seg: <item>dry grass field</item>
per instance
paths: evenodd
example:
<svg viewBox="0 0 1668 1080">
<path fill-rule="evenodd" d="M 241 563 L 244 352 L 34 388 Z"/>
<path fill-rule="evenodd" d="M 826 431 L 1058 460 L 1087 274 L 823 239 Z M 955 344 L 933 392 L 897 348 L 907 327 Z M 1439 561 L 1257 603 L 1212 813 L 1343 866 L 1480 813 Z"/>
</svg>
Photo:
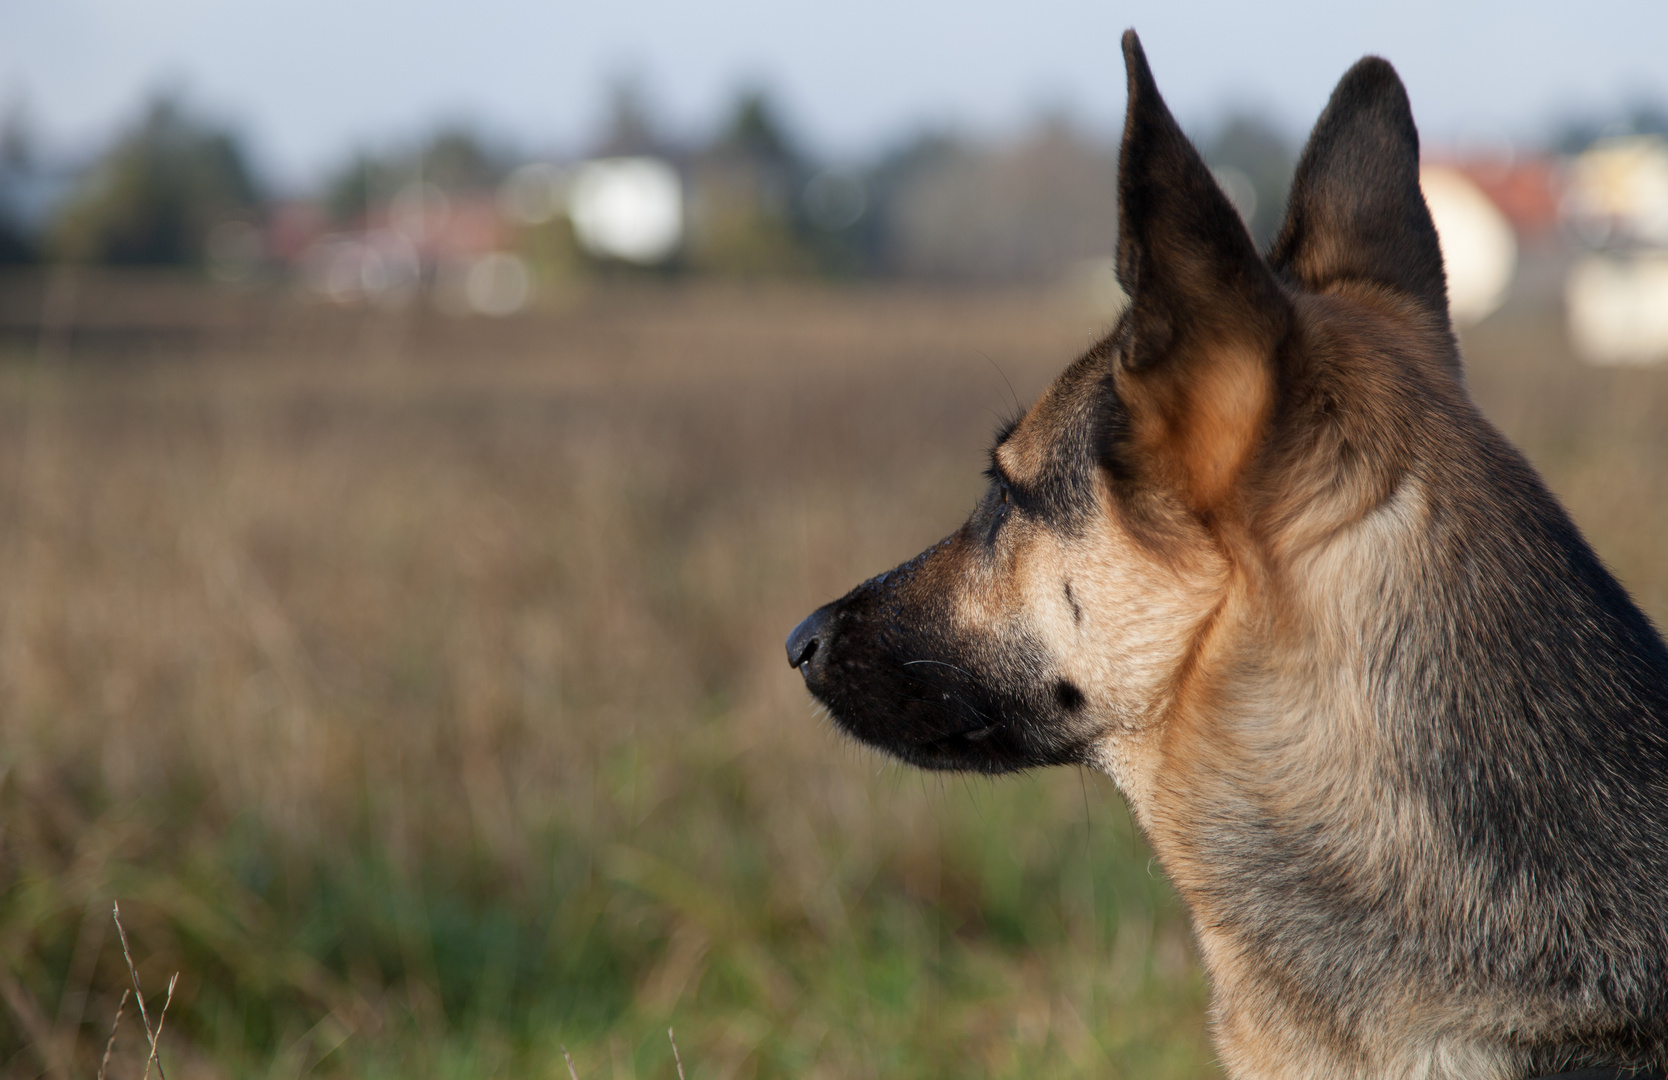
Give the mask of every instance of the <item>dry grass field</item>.
<svg viewBox="0 0 1668 1080">
<path fill-rule="evenodd" d="M 1202 985 L 1178 908 L 1106 780 L 1065 770 L 997 781 L 919 775 L 852 746 L 813 711 L 780 643 L 801 615 L 954 528 L 976 496 L 988 432 L 1094 336 L 1095 319 L 1069 296 L 1040 293 L 623 284 L 576 293 L 509 322 L 455 320 L 424 312 L 339 312 L 271 296 L 205 293 L 181 283 L 85 281 L 45 298 L 38 280 L 0 282 L 0 1069 L 7 1076 L 93 1077 L 127 974 L 108 912 L 118 898 L 153 1012 L 171 972 L 181 972 L 162 1047 L 169 1076 L 565 1077 L 564 1044 L 582 1080 L 674 1077 L 669 1024 L 690 1077 L 1212 1077 Z M 1466 337 L 1474 390 L 1490 414 L 1530 452 L 1605 556 L 1660 622 L 1668 610 L 1668 371 L 1597 371 L 1574 364 L 1553 316 L 1503 314 Z M 108 1075 L 137 1078 L 146 1057 L 131 1008 Z"/>
</svg>

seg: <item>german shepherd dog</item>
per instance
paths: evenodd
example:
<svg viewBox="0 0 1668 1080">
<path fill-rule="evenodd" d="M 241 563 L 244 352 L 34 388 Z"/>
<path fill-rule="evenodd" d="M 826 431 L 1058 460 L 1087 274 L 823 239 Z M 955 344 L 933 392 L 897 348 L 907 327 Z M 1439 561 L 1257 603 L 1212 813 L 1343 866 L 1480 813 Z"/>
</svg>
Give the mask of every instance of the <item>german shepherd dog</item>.
<svg viewBox="0 0 1668 1080">
<path fill-rule="evenodd" d="M 1368 56 L 1343 76 L 1301 155 L 1283 228 L 1265 258 L 1167 109 L 1133 31 L 1123 37 L 1129 100 L 1120 153 L 1118 276 L 1131 302 L 1115 326 L 994 441 L 984 499 L 950 537 L 811 614 L 787 639 L 788 659 L 845 732 L 921 768 L 996 773 L 1049 764 L 1090 764 L 1116 781 L 1187 908 L 1212 989 L 1214 1038 L 1230 1077 L 1514 1080 L 1576 1068 L 1633 1076 L 1668 1065 L 1668 649 L 1519 452 L 1482 416 L 1468 395 L 1448 314 L 1442 253 L 1418 183 L 1418 139 L 1405 90 L 1390 63 Z"/>
</svg>

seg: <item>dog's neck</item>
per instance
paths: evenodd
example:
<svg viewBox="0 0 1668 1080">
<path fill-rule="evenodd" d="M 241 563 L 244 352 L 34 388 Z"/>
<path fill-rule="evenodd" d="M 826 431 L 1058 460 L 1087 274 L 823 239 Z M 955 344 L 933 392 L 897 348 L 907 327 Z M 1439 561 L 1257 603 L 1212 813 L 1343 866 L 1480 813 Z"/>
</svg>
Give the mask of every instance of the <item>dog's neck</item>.
<svg viewBox="0 0 1668 1080">
<path fill-rule="evenodd" d="M 1374 512 L 1285 564 L 1247 575 L 1251 588 L 1284 590 L 1280 604 L 1246 603 L 1244 612 L 1287 609 L 1291 619 L 1222 615 L 1212 628 L 1202 682 L 1178 693 L 1170 715 L 1104 755 L 1192 914 L 1202 954 L 1211 975 L 1225 1060 L 1289 1062 L 1288 1076 L 1422 1076 L 1518 1079 L 1571 1060 L 1554 1031 L 1601 1009 L 1626 1009 L 1664 981 L 1668 931 L 1650 909 L 1656 897 L 1628 897 L 1615 876 L 1582 861 L 1599 851 L 1668 880 L 1664 783 L 1668 773 L 1668 714 L 1668 655 L 1642 616 L 1617 619 L 1611 581 L 1556 504 L 1487 507 L 1486 531 L 1412 474 Z M 1615 1001 L 1592 1001 L 1561 989 L 1561 978 L 1597 964 Z M 1340 1000 L 1310 1001 L 1294 987 L 1345 986 Z M 1560 648 L 1597 661 L 1572 674 Z M 1643 1039 L 1661 1038 L 1661 1020 L 1644 1019 Z M 1659 1042 L 1640 1048 L 1645 1061 L 1663 1053 Z"/>
</svg>

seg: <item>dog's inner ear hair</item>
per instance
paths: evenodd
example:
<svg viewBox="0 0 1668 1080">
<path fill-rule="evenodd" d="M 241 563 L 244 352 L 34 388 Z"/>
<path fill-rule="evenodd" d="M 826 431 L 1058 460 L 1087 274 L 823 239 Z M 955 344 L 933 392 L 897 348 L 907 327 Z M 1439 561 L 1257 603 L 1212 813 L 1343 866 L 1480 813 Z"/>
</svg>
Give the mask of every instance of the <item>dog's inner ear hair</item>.
<svg viewBox="0 0 1668 1080">
<path fill-rule="evenodd" d="M 1405 88 L 1390 63 L 1371 55 L 1356 63 L 1340 80 L 1299 158 L 1284 223 L 1270 252 L 1271 266 L 1305 288 L 1316 291 L 1340 281 L 1356 280 L 1388 286 L 1414 298 L 1446 322 L 1448 310 L 1443 262 L 1437 234 L 1419 185 L 1419 140 Z"/>
<path fill-rule="evenodd" d="M 1258 441 L 1271 404 L 1275 356 L 1289 324 L 1290 307 L 1282 288 L 1257 251 L 1239 215 L 1173 117 L 1159 93 L 1139 41 L 1132 30 L 1123 36 L 1129 96 L 1119 167 L 1119 278 L 1131 300 L 1117 339 L 1123 360 L 1117 391 L 1129 414 L 1127 428 L 1154 472 L 1182 485 L 1189 502 L 1201 508 L 1226 496 Z"/>
</svg>

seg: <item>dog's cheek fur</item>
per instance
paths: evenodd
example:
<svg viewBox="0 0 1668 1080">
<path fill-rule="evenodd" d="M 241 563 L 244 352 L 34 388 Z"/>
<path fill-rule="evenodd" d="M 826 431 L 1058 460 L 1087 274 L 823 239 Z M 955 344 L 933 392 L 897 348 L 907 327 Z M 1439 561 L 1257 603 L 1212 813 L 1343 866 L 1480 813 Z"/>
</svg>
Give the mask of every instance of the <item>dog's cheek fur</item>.
<svg viewBox="0 0 1668 1080">
<path fill-rule="evenodd" d="M 1024 622 L 1050 658 L 1055 677 L 1080 693 L 1084 702 L 1078 723 L 1091 740 L 1089 762 L 1112 776 L 1140 812 L 1154 778 L 1156 737 L 1182 686 L 1198 637 L 1221 602 L 1228 578 L 1228 564 L 1200 527 L 1178 530 L 1162 552 L 1147 545 L 1126 523 L 1110 494 L 1103 491 L 1101 513 L 1075 535 L 1039 528 L 1031 538 L 1015 579 L 1020 591 Z"/>
</svg>

